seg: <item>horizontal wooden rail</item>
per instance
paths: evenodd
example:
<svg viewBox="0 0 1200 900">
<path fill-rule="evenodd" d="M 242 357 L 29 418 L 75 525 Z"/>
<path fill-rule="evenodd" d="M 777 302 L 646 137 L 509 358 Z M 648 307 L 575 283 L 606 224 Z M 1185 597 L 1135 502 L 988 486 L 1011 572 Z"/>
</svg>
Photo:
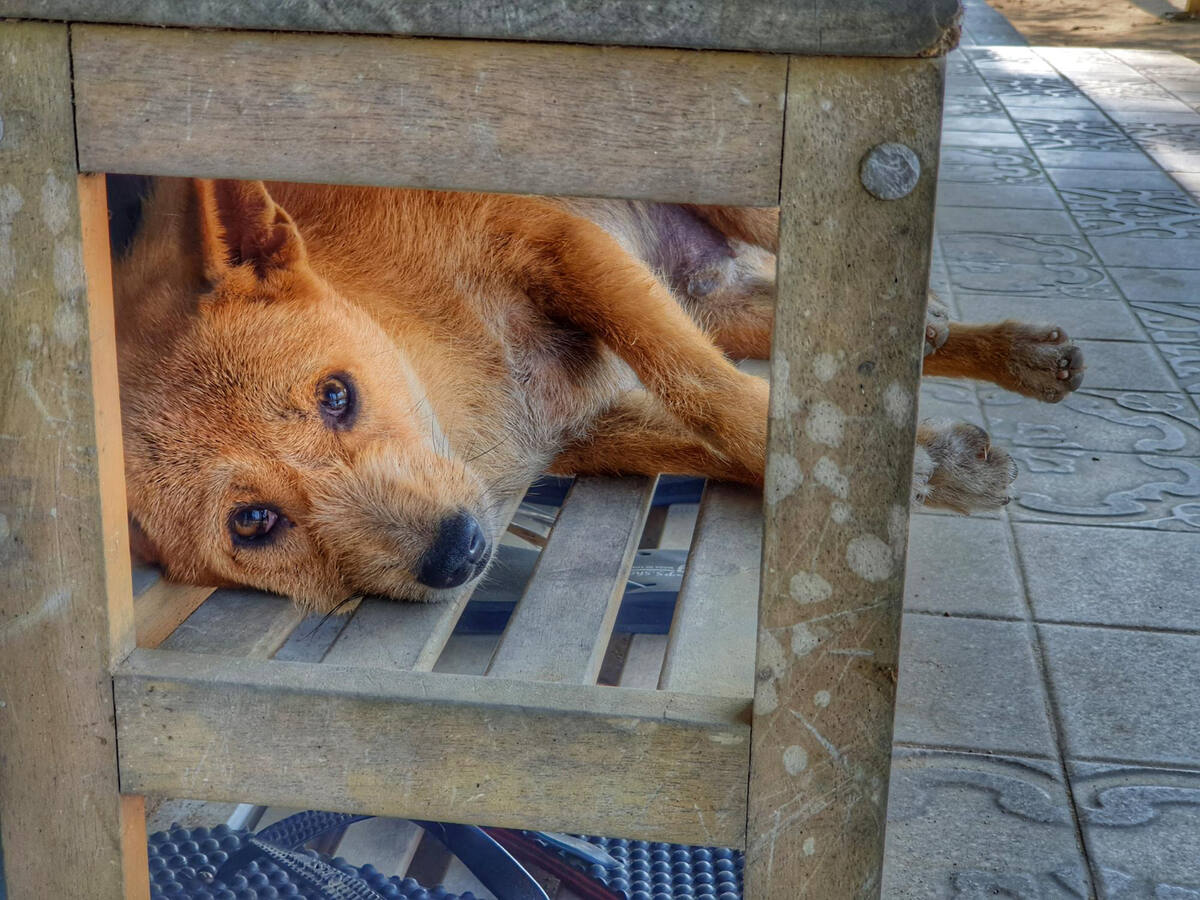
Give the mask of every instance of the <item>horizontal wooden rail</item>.
<svg viewBox="0 0 1200 900">
<path fill-rule="evenodd" d="M 72 39 L 79 166 L 85 171 L 228 177 L 563 195 L 605 196 L 750 206 L 778 204 L 787 58 L 750 54 L 352 36 L 189 31 L 75 24 Z"/>
<path fill-rule="evenodd" d="M 243 659 L 138 648 L 115 675 L 122 791 L 138 794 L 259 803 L 515 827 L 532 827 L 719 845 L 741 845 L 744 836 L 749 737 L 747 701 L 553 683 L 533 684 L 490 678 Z"/>
</svg>

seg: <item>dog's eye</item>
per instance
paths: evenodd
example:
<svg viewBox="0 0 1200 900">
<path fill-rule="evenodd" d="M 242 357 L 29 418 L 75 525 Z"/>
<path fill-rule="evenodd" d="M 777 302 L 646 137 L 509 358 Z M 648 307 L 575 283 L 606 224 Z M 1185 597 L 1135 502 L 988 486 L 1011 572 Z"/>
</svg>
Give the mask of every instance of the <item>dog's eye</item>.
<svg viewBox="0 0 1200 900">
<path fill-rule="evenodd" d="M 352 383 L 347 375 L 333 375 L 326 377 L 317 387 L 317 399 L 322 415 L 327 424 L 341 428 L 348 427 L 353 418 L 355 410 L 355 396 Z"/>
<path fill-rule="evenodd" d="M 266 541 L 280 520 L 280 515 L 273 508 L 262 506 L 246 506 L 235 509 L 230 518 L 230 529 L 236 543 L 244 545 L 260 545 Z"/>
</svg>

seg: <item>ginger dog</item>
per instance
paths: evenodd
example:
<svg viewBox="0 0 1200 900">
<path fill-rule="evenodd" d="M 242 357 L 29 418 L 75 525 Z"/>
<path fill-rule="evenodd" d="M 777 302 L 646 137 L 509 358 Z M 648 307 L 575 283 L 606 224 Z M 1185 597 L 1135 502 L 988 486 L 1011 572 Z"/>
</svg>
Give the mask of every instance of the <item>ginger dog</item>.
<svg viewBox="0 0 1200 900">
<path fill-rule="evenodd" d="M 114 272 L 131 538 L 136 552 L 176 580 L 209 585 L 248 585 L 288 595 L 307 608 L 326 612 L 357 593 L 433 601 L 477 580 L 491 559 L 502 505 L 539 473 L 682 473 L 762 484 L 766 434 L 767 384 L 736 369 L 725 355 L 767 357 L 773 306 L 776 215 L 771 211 L 250 182 L 161 179 L 146 202 L 138 235 Z M 926 369 L 984 377 L 1049 400 L 1075 386 L 1082 364 L 1060 330 L 1024 331 L 1010 324 L 982 332 L 931 325 Z M 922 430 L 917 491 L 929 502 L 964 509 L 1004 503 L 1012 462 L 971 425 Z"/>
</svg>

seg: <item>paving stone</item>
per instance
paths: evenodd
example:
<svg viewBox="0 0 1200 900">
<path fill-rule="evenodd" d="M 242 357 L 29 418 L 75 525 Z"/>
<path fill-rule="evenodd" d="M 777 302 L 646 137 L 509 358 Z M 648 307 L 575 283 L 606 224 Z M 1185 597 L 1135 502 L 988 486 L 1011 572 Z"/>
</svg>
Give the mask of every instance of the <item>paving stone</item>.
<svg viewBox="0 0 1200 900">
<path fill-rule="evenodd" d="M 1159 345 L 1159 350 L 1181 387 L 1190 394 L 1200 393 L 1200 341 L 1191 343 L 1166 343 Z"/>
<path fill-rule="evenodd" d="M 963 294 L 957 301 L 959 316 L 965 322 L 999 321 L 1011 318 L 1019 321 L 1052 323 L 1061 326 L 1072 339 L 1140 340 L 1146 337 L 1138 322 L 1125 304 L 1108 300 L 1096 300 Z"/>
<path fill-rule="evenodd" d="M 921 420 L 938 420 L 967 421 L 982 427 L 984 423 L 984 417 L 975 393 L 974 383 L 966 380 L 935 377 L 922 378 L 919 399 L 919 415 Z"/>
<path fill-rule="evenodd" d="M 1045 652 L 1051 688 L 1061 717 L 1066 756 L 1093 760 L 1145 762 L 1192 766 L 1200 759 L 1200 693 L 1195 690 L 1195 674 L 1200 668 L 1200 636 L 1077 626 L 1044 624 L 1037 627 Z"/>
<path fill-rule="evenodd" d="M 1073 110 L 1052 116 L 1030 112 L 1014 116 L 1014 125 L 1030 146 L 1036 149 L 1053 150 L 1109 150 L 1132 151 L 1137 149 L 1128 136 L 1100 111 Z"/>
<path fill-rule="evenodd" d="M 938 189 L 937 201 L 939 206 L 1017 208 L 1027 210 L 1054 210 L 1063 208 L 1063 203 L 1053 188 L 1045 185 L 1012 185 L 974 184 L 958 182 L 942 182 Z"/>
<path fill-rule="evenodd" d="M 1013 521 L 1056 522 L 1176 531 L 1200 532 L 1200 459 L 1153 454 L 1128 454 L 1090 450 L 1047 447 L 1012 447 L 1009 452 L 1017 462 L 1019 474 L 1012 488 L 1014 498 L 1005 511 Z"/>
<path fill-rule="evenodd" d="M 993 146 L 948 146 L 942 148 L 939 178 L 946 181 L 959 181 L 995 184 L 1046 184 L 1046 179 L 1036 158 L 1027 148 Z"/>
<path fill-rule="evenodd" d="M 1195 588 L 1200 582 L 1200 533 L 1162 533 L 1116 528 L 1083 528 L 1060 525 L 1015 523 L 1014 531 L 1034 617 L 1037 621 L 1103 624 L 1200 632 L 1200 613 L 1195 606 Z"/>
<path fill-rule="evenodd" d="M 952 290 L 961 297 L 971 294 L 1026 296 L 1096 300 L 1119 300 L 1121 295 L 1101 266 L 1071 264 L 1020 265 L 980 261 L 951 261 L 946 264 Z"/>
<path fill-rule="evenodd" d="M 1134 266 L 1162 268 L 1170 267 L 1200 269 L 1200 230 L 1195 237 L 1184 238 L 1107 236 L 1090 237 L 1090 241 L 1101 259 L 1107 265 L 1125 267 Z M 1200 217 L 1187 222 L 1189 229 L 1200 222 Z M 1160 219 L 1158 224 L 1170 227 L 1169 221 Z M 1147 223 L 1138 227 L 1145 229 L 1156 227 Z"/>
<path fill-rule="evenodd" d="M 1022 620 L 1025 612 L 1023 594 L 1009 542 L 1007 524 L 1000 520 L 918 514 L 911 516 L 904 602 L 906 610 Z"/>
<path fill-rule="evenodd" d="M 1026 623 L 908 613 L 904 617 L 894 740 L 901 742 L 952 748 L 995 751 L 1054 758 L 1055 750 Z"/>
<path fill-rule="evenodd" d="M 946 127 L 942 134 L 941 146 L 943 150 L 950 147 L 1005 148 L 1020 150 L 1026 150 L 1026 145 L 1022 137 L 1011 127 L 1007 132 L 983 134 L 973 131 L 953 130 L 950 123 L 945 123 Z M 943 161 L 945 156 L 943 151 Z"/>
<path fill-rule="evenodd" d="M 973 227 L 969 230 L 953 228 L 954 222 L 939 218 L 936 223 L 943 255 L 948 263 L 965 262 L 979 262 L 1032 265 L 1075 266 L 1096 266 L 1100 261 L 1080 234 L 1069 235 L 1037 234 L 1020 229 L 1007 233 L 980 231 Z M 1028 211 L 1015 211 L 1020 214 L 1028 215 Z"/>
<path fill-rule="evenodd" d="M 1200 198 L 1200 171 L 1194 172 L 1185 172 L 1172 170 L 1170 174 L 1181 186 L 1195 197 Z"/>
<path fill-rule="evenodd" d="M 1183 769 L 1069 761 L 1068 770 L 1083 835 L 1092 864 L 1102 876 L 1109 898 L 1156 898 L 1160 900 L 1195 900 L 1200 897 L 1200 865 L 1197 861 L 1197 849 L 1200 845 L 1200 772 Z"/>
<path fill-rule="evenodd" d="M 1154 169 L 1154 163 L 1147 154 L 1134 150 L 1091 150 L 1043 149 L 1034 147 L 1034 152 L 1041 164 L 1046 167 L 1101 169 L 1106 168 L 1123 171 L 1133 169 Z"/>
<path fill-rule="evenodd" d="M 1166 352 L 1161 345 L 1171 343 L 1200 343 L 1200 305 L 1177 303 L 1145 302 L 1132 302 L 1131 307 L 1151 339 L 1160 345 L 1160 352 Z"/>
<path fill-rule="evenodd" d="M 1187 192 L 1177 188 L 1163 190 L 1127 187 L 1059 188 L 1070 212 L 1097 249 L 1096 238 L 1200 238 L 1200 205 Z M 1110 241 L 1105 245 L 1111 249 L 1118 246 L 1118 242 Z M 1147 245 L 1134 240 L 1129 245 L 1143 247 Z"/>
<path fill-rule="evenodd" d="M 996 388 L 984 388 L 979 391 L 987 429 L 994 439 L 1006 446 L 1012 447 L 1102 451 L 1108 453 L 1149 453 L 1200 458 L 1200 415 L 1191 400 L 1182 393 L 1161 393 L 1120 390 L 1098 390 L 1086 387 L 1055 404 L 1046 404 Z"/>
<path fill-rule="evenodd" d="M 1060 189 L 1108 190 L 1140 189 L 1166 191 L 1178 191 L 1178 184 L 1167 174 L 1157 169 L 1142 169 L 1131 171 L 1117 171 L 1110 169 L 1083 169 L 1071 168 L 1063 169 L 1050 167 L 1046 169 L 1046 173 L 1052 183 Z"/>
<path fill-rule="evenodd" d="M 1173 391 L 1178 389 L 1168 367 L 1163 363 L 1151 343 L 1136 343 L 1132 341 L 1076 341 L 1083 350 L 1088 372 L 1084 376 L 1088 388 L 1099 388 L 1142 391 Z"/>
<path fill-rule="evenodd" d="M 1087 883 L 1086 865 L 1078 844 L 1066 793 L 1056 763 L 1028 758 L 960 753 L 903 748 L 894 753 L 891 773 L 882 896 L 891 900 L 1004 897 L 1068 900 L 1081 896 L 1073 886 Z"/>
<path fill-rule="evenodd" d="M 1143 268 L 1109 267 L 1109 272 L 1127 298 L 1134 302 L 1142 301 L 1173 302 L 1200 304 L 1200 271 L 1193 269 Z"/>
<path fill-rule="evenodd" d="M 1080 232 L 1068 212 L 1058 210 L 998 208 L 976 209 L 957 207 L 944 207 L 937 212 L 936 226 L 940 231 L 954 233 L 969 229 L 976 233 L 990 233 L 1013 234 L 1019 232 L 1036 235 L 1076 235 Z"/>
</svg>

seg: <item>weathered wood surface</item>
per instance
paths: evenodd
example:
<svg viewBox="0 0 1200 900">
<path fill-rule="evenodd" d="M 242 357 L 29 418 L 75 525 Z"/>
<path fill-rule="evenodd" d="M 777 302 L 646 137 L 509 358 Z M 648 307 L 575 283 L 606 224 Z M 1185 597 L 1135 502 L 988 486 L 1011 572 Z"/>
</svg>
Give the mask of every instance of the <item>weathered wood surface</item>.
<svg viewBox="0 0 1200 900">
<path fill-rule="evenodd" d="M 942 67 L 937 61 L 791 60 L 785 145 L 778 304 L 774 344 L 763 566 L 748 827 L 747 894 L 757 900 L 879 897 L 918 379 L 922 355 L 923 314 L 931 242 L 942 89 Z M 894 201 L 875 200 L 859 183 L 859 164 L 871 147 L 887 140 L 903 143 L 918 153 L 923 171 L 913 195 Z"/>
<path fill-rule="evenodd" d="M 80 166 L 85 170 L 167 175 L 194 175 L 566 195 L 591 195 L 749 205 L 777 203 L 786 61 L 782 58 L 741 54 L 343 36 L 159 30 L 122 27 L 72 26 Z"/>
<path fill-rule="evenodd" d="M 139 801 L 119 797 L 109 664 L 133 647 L 133 621 L 112 332 L 111 285 L 105 281 L 107 244 L 101 184 L 76 180 L 67 28 L 33 23 L 0 23 L 0 173 L 0 385 L 0 564 L 0 827 L 9 899 L 22 900 L 77 895 L 82 884 L 98 900 L 149 896 Z M 85 279 L 84 260 L 94 266 Z"/>
<path fill-rule="evenodd" d="M 304 616 L 290 599 L 249 589 L 224 589 L 215 592 L 160 644 L 162 649 L 262 659 L 270 659 L 299 625 Z"/>
<path fill-rule="evenodd" d="M 158 576 L 141 592 L 134 598 L 134 612 L 137 646 L 149 648 L 157 647 L 165 640 L 214 592 L 214 588 L 174 584 Z"/>
<path fill-rule="evenodd" d="M 664 689 L 719 696 L 752 698 L 754 691 L 754 671 L 763 522 L 761 493 L 741 486 L 711 482 L 706 486 L 671 628 L 661 682 Z"/>
<path fill-rule="evenodd" d="M 139 648 L 125 662 L 115 678 L 122 785 L 140 794 L 230 800 L 464 822 L 723 844 L 739 843 L 744 832 L 748 726 L 739 721 L 747 712 L 747 702 L 655 691 L 633 691 L 464 676 L 241 659 Z"/>
<path fill-rule="evenodd" d="M 809 0 L 802 8 L 792 0 L 658 0 L 649 4 L 640 0 L 524 0 L 500 4 L 460 0 L 342 0 L 335 4 L 320 0 L 187 0 L 0 0 L 0 15 L 117 23 L 334 32 L 358 32 L 423 36 L 530 40 L 821 54 L 826 55 L 916 56 L 949 50 L 961 12 L 958 0 Z"/>
<path fill-rule="evenodd" d="M 541 553 L 527 588 L 511 617 L 487 674 L 502 678 L 594 684 L 599 672 L 653 495 L 656 479 L 636 477 L 625 478 L 580 477 L 572 484 L 546 546 Z"/>
</svg>

